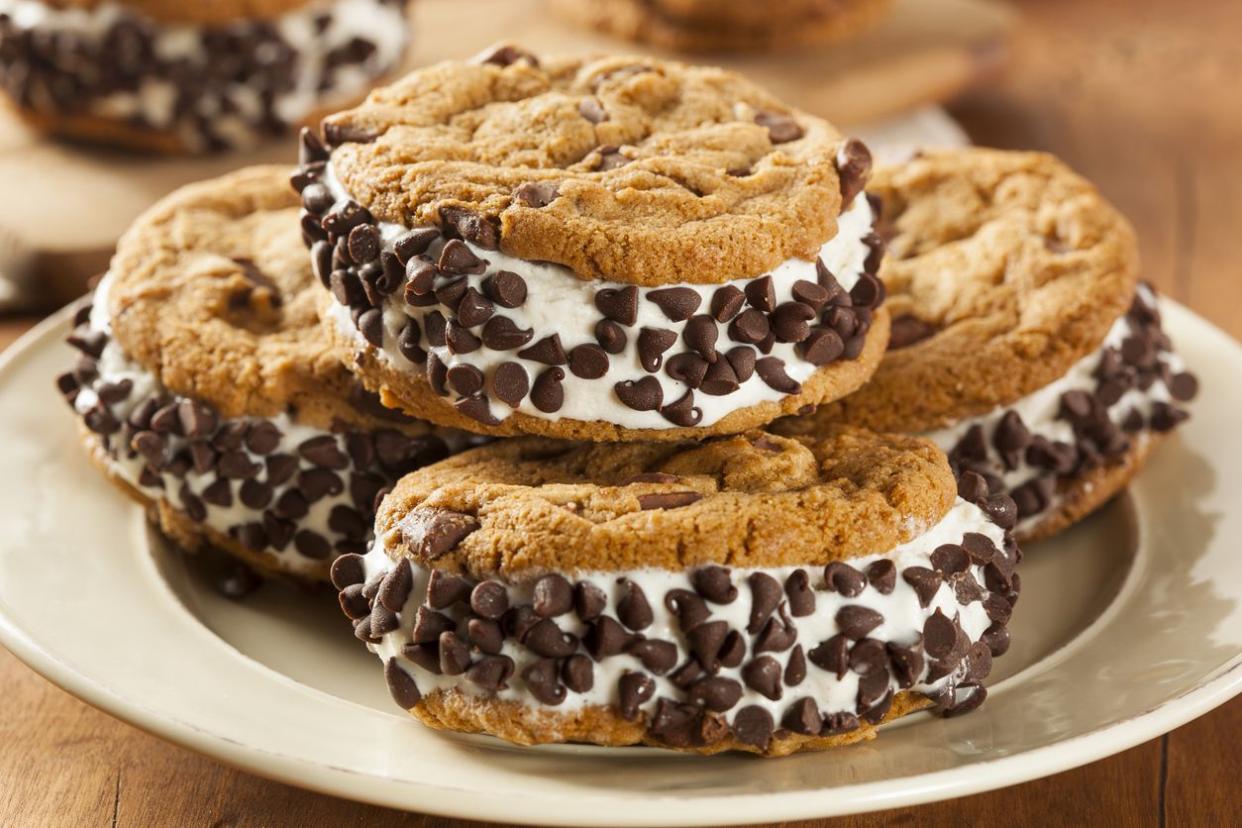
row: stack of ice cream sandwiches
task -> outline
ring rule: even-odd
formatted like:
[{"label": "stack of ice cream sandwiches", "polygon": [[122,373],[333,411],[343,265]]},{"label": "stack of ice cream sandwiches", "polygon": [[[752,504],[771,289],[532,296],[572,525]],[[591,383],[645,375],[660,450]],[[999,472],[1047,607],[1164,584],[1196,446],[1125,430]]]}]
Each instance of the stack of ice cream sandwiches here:
[{"label": "stack of ice cream sandwiches", "polygon": [[1008,651],[1022,555],[1014,537],[1045,537],[1079,519],[1126,483],[1159,436],[1180,422],[1196,384],[1160,329],[1158,299],[1138,282],[1132,232],[1090,186],[1047,156],[968,150],[936,154],[872,174],[868,148],[729,72],[642,57],[544,58],[504,45],[473,59],[422,68],[302,134],[299,167],[253,169],[177,192],[135,223],[70,339],[82,356],[59,381],[97,462],[185,545],[212,544],[268,572],[331,581],[354,636],[378,656],[393,700],[428,726],[530,744],[571,741],[611,746],[645,744],[706,754],[733,749],[774,756],[867,740],[883,722],[928,707],[953,716],[980,706],[993,660]]}]

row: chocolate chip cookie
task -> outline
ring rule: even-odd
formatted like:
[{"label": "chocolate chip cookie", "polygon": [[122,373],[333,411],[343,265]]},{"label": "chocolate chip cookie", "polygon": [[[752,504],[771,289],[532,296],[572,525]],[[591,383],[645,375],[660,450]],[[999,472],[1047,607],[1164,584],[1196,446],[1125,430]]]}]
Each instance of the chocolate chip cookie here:
[{"label": "chocolate chip cookie", "polygon": [[863,188],[871,157],[861,142],[843,139],[825,122],[785,106],[731,72],[639,57],[543,60],[507,45],[467,63],[448,62],[424,69],[372,94],[363,106],[325,120],[322,140],[305,131],[297,185],[304,206],[303,227],[316,274],[331,295],[324,303],[324,325],[333,338],[356,353],[350,367],[387,404],[439,423],[495,435],[528,434],[591,440],[670,439],[737,432],[844,394],[866,381],[882,352],[889,325],[877,271],[883,250]]},{"label": "chocolate chip cookie", "polygon": [[138,149],[166,152],[198,152],[248,146],[359,99],[372,84],[401,64],[410,41],[407,0],[229,0],[201,3],[166,0],[56,0],[0,0],[0,89],[21,116],[46,131]]},{"label": "chocolate chip cookie", "polygon": [[1019,510],[1018,537],[1024,540],[1048,537],[1107,501],[1130,480],[1155,442],[1188,416],[1181,406],[1196,395],[1197,383],[1162,331],[1156,292],[1137,281],[1138,257],[1131,227],[1087,182],[1047,155],[971,149],[930,153],[908,163],[878,171],[870,189],[884,204],[884,229],[891,249],[882,273],[894,319],[889,350],[872,381],[856,393],[806,417],[783,421],[775,427],[785,433],[812,433],[825,424],[844,422],[884,430],[926,434],[948,452],[964,496],[1008,491]]},{"label": "chocolate chip cookie", "polygon": [[297,199],[288,187],[289,167],[259,167],[179,190],[151,209],[125,235],[91,305],[82,308],[68,342],[81,353],[74,368],[56,380],[81,423],[86,447],[110,477],[150,509],[166,533],[189,548],[211,543],[263,570],[324,580],[336,555],[363,550],[370,534],[376,498],[402,474],[448,455],[466,436],[432,428],[384,408],[353,380],[322,336],[315,309],[318,288],[306,262],[297,222]]},{"label": "chocolate chip cookie", "polygon": [[780,0],[758,3],[748,0],[553,0],[552,7],[569,20],[612,35],[665,48],[688,52],[785,51],[799,46],[824,44],[844,39],[864,29],[885,16],[891,6],[891,0]]},{"label": "chocolate chip cookie", "polygon": [[697,442],[577,444],[533,438],[497,442],[406,475],[380,507],[373,546],[366,556],[342,556],[331,573],[356,634],[381,658],[394,701],[430,727],[489,734],[520,744],[572,741],[614,746],[640,743],[700,753],[740,750],[774,756],[871,739],[878,724],[932,704],[951,714],[973,710],[987,695],[981,683],[1010,642],[1006,626],[1018,593],[1020,552],[1007,531],[1016,513],[1004,495],[979,505],[960,499],[945,456],[927,440],[841,428],[815,438],[786,438],[758,432]]}]

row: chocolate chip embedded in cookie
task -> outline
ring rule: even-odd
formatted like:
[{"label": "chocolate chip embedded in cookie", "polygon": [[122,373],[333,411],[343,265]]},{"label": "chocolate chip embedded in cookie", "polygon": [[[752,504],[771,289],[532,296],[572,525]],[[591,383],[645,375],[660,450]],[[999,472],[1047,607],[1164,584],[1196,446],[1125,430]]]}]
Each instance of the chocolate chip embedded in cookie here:
[{"label": "chocolate chip embedded in cookie", "polygon": [[247,146],[359,99],[371,84],[400,65],[411,34],[404,0],[227,0],[201,4],[168,0],[69,0],[0,0],[0,89],[24,118],[47,131],[134,148],[171,152],[195,152]]},{"label": "chocolate chip embedded in cookie", "polygon": [[606,33],[675,50],[695,52],[783,51],[809,44],[822,45],[850,37],[883,17],[891,5],[890,0],[778,0],[774,2],[757,3],[746,0],[553,0],[552,5],[563,17]]},{"label": "chocolate chip embedded in cookie", "polygon": [[491,734],[520,744],[571,741],[610,745],[646,744],[701,753],[740,750],[773,756],[872,739],[877,724],[934,703],[950,714],[974,709],[987,695],[981,683],[1010,642],[1006,626],[1017,596],[1019,551],[1007,532],[979,507],[958,498],[945,456],[926,440],[842,428],[817,440],[783,438],[759,432],[696,443],[582,445],[535,439],[502,441],[425,468],[400,480],[378,513],[375,544],[366,556],[341,558],[333,577],[357,636],[382,659],[394,701],[433,728]]},{"label": "chocolate chip embedded in cookie", "polygon": [[1197,383],[1162,332],[1157,297],[1148,285],[1136,285],[1137,251],[1130,226],[1089,184],[1047,155],[979,150],[932,152],[911,162],[878,171],[869,189],[884,202],[884,221],[890,249],[882,274],[894,318],[890,349],[871,382],[860,391],[807,417],[777,424],[785,433],[809,433],[826,424],[845,422],[886,430],[925,433],[948,452],[965,498],[1008,492],[1019,511],[1018,537],[1025,540],[1049,536],[1103,504],[1132,478],[1155,441],[1187,417],[1181,405],[1195,397]]},{"label": "chocolate chip embedded in cookie", "polygon": [[68,343],[80,353],[73,369],[57,378],[57,385],[81,420],[83,437],[91,455],[111,479],[152,510],[166,532],[187,547],[209,542],[264,570],[325,579],[333,557],[366,548],[378,495],[408,471],[446,456],[467,437],[417,422],[382,407],[351,378],[322,336],[315,310],[318,290],[305,260],[297,222],[297,200],[287,187],[289,168],[261,166],[180,190],[152,208],[126,233],[91,305],[81,310]]},{"label": "chocolate chip embedded in cookie", "polygon": [[868,377],[888,335],[883,288],[875,276],[883,250],[870,202],[859,194],[870,170],[870,155],[860,142],[841,139],[828,123],[785,107],[736,74],[647,58],[543,59],[506,46],[468,63],[439,63],[372,94],[367,104],[324,122],[325,143],[308,131],[303,138],[303,166],[294,182],[304,201],[303,225],[317,274],[331,296],[323,315],[331,336],[357,353],[352,368],[388,404],[436,422],[500,436],[527,433],[594,440],[669,439],[742,431],[853,390]]}]

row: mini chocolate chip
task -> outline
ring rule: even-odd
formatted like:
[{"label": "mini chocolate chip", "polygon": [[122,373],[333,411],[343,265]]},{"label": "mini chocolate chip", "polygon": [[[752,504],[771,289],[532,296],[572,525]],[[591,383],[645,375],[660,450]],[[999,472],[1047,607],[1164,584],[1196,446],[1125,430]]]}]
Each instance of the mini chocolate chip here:
[{"label": "mini chocolate chip", "polygon": [[559,195],[557,182],[528,182],[517,187],[514,191],[514,196],[526,206],[539,209],[547,206],[557,199]]},{"label": "mini chocolate chip", "polygon": [[482,581],[474,587],[469,598],[472,611],[485,618],[495,620],[502,617],[509,607],[509,601],[507,592],[503,585],[495,581]]},{"label": "mini chocolate chip", "polygon": [[486,250],[498,250],[500,233],[492,220],[465,209],[453,207],[441,207],[440,212],[440,221],[446,230],[451,229],[462,238]]},{"label": "mini chocolate chip", "polygon": [[768,651],[775,652],[781,652],[793,645],[797,638],[797,629],[787,614],[783,604],[779,609],[779,617],[775,615],[771,616],[755,640],[753,649],[755,653]]},{"label": "mini chocolate chip", "polygon": [[1016,505],[1012,498],[1004,494],[998,494],[989,497],[979,505],[998,527],[1008,530],[1014,528],[1017,522],[1018,513]]},{"label": "mini chocolate chip", "polygon": [[701,297],[696,290],[686,287],[671,287],[648,291],[645,298],[657,305],[668,319],[675,322],[680,322],[690,318],[698,308],[701,303]]},{"label": "mini chocolate chip", "polygon": [[502,67],[507,67],[520,61],[524,61],[534,68],[538,68],[540,63],[537,57],[532,53],[508,44],[504,44],[495,47],[489,51],[475,57],[472,61],[479,64],[490,64]]},{"label": "mini chocolate chip", "polygon": [[792,298],[797,302],[809,306],[816,314],[828,304],[831,294],[827,289],[816,282],[805,280],[796,280],[791,289]]},{"label": "mini chocolate chip", "polygon": [[371,637],[375,639],[381,639],[384,635],[399,629],[399,620],[395,613],[383,606],[377,604],[372,606],[370,617]]},{"label": "mini chocolate chip", "polygon": [[664,598],[664,604],[667,609],[677,615],[680,628],[685,633],[689,632],[708,618],[710,613],[702,598],[695,593],[688,590],[675,589],[667,592]]},{"label": "mini chocolate chip", "polygon": [[215,413],[209,406],[194,400],[184,399],[177,404],[177,412],[181,427],[181,432],[184,436],[192,438],[205,437],[210,435],[217,429],[218,419]]},{"label": "mini chocolate chip", "polygon": [[529,390],[529,379],[525,369],[517,362],[505,362],[496,367],[492,380],[492,387],[494,395],[513,408],[517,408],[525,397]]},{"label": "mini chocolate chip", "polygon": [[[468,603],[472,585],[466,578],[448,573],[443,570],[433,569],[429,576],[427,590],[427,603],[434,609],[444,609],[458,602]],[[399,605],[396,610],[401,610]]]},{"label": "mini chocolate chip", "polygon": [[483,341],[454,319],[448,322],[445,334],[445,342],[451,354],[455,355],[472,353],[480,348]]},{"label": "mini chocolate chip", "polygon": [[808,697],[803,697],[791,703],[786,709],[781,721],[782,727],[797,734],[808,735],[818,735],[822,728],[823,723],[818,709],[814,700]]},{"label": "mini chocolate chip", "polygon": [[638,495],[637,499],[641,510],[681,508],[690,505],[702,499],[702,495],[697,492],[661,492]]},{"label": "mini chocolate chip", "polygon": [[815,611],[816,599],[810,584],[810,580],[806,571],[802,569],[797,569],[789,575],[785,583],[785,589],[791,614],[795,617],[802,617],[811,615]]},{"label": "mini chocolate chip", "polygon": [[699,315],[691,318],[684,327],[682,337],[687,346],[710,363],[717,362],[716,344],[719,332],[715,320],[709,315]]},{"label": "mini chocolate chip", "polygon": [[393,612],[401,612],[407,601],[413,586],[413,572],[409,559],[403,559],[384,577],[377,594],[377,602]]},{"label": "mini chocolate chip", "polygon": [[597,342],[608,354],[621,354],[625,349],[628,338],[623,328],[616,322],[605,319],[598,322],[594,330]]},{"label": "mini chocolate chip", "polygon": [[742,708],[735,716],[732,723],[733,734],[738,741],[766,751],[771,742],[775,725],[771,714],[765,709],[756,705],[752,705]]},{"label": "mini chocolate chip", "polygon": [[578,693],[586,693],[592,689],[594,683],[593,666],[590,659],[580,654],[576,654],[571,656],[564,661],[560,671],[561,679],[568,689]]},{"label": "mini chocolate chip", "polygon": [[338,597],[338,602],[343,613],[352,620],[356,620],[366,617],[370,611],[369,603],[362,594],[362,585],[355,583],[341,588]]},{"label": "mini chocolate chip", "polygon": [[848,668],[849,641],[844,634],[837,634],[826,640],[810,650],[807,656],[811,663],[824,670],[833,673],[839,678],[843,678]]},{"label": "mini chocolate chip", "polygon": [[540,340],[529,347],[518,352],[517,356],[551,366],[565,365],[568,361],[560,340],[559,335],[554,333]]},{"label": "mini chocolate chip", "polygon": [[804,359],[814,365],[821,366],[826,365],[834,361],[845,352],[845,345],[835,330],[825,327],[817,327],[810,330],[807,337],[797,347],[797,353]]},{"label": "mini chocolate chip", "polygon": [[863,638],[870,632],[883,623],[883,616],[878,612],[870,608],[858,605],[848,605],[841,608],[835,616],[835,620],[842,633],[848,638],[855,640]]},{"label": "mini chocolate chip", "polygon": [[896,568],[891,560],[883,559],[872,562],[867,568],[866,577],[869,584],[881,594],[886,595],[891,594],[896,584]]},{"label": "mini chocolate chip", "polygon": [[752,307],[765,313],[770,313],[775,309],[776,305],[774,282],[770,276],[763,276],[748,282],[744,289],[747,303]]},{"label": "mini chocolate chip", "polygon": [[561,575],[553,573],[541,577],[535,584],[533,590],[532,609],[539,616],[548,618],[558,616],[569,612],[573,604],[573,591],[568,581]]},{"label": "mini chocolate chip", "polygon": [[770,322],[772,332],[779,342],[799,343],[808,338],[811,331],[808,322],[816,317],[816,311],[811,306],[800,302],[785,302],[778,306],[772,314]]},{"label": "mini chocolate chip", "polygon": [[929,338],[935,334],[937,329],[932,325],[911,315],[904,314],[894,318],[891,323],[888,350],[897,350],[908,347]]},{"label": "mini chocolate chip", "polygon": [[702,679],[690,687],[687,696],[692,703],[701,704],[709,710],[717,712],[725,712],[735,706],[742,696],[743,690],[741,683],[733,679],[719,676],[715,676]]},{"label": "mini chocolate chip", "polygon": [[470,396],[482,390],[484,382],[484,375],[480,369],[470,364],[457,364],[447,370],[446,379],[448,386],[461,396]]},{"label": "mini chocolate chip", "polygon": [[565,371],[558,367],[552,367],[545,370],[538,375],[532,385],[530,395],[531,403],[540,411],[546,413],[553,413],[559,410],[564,402],[564,392],[562,383],[565,378]]},{"label": "mini chocolate chip", "polygon": [[902,571],[902,577],[914,590],[918,598],[921,607],[928,607],[943,581],[940,574],[931,569],[918,566],[911,566]]},{"label": "mini chocolate chip", "polygon": [[640,639],[633,642],[628,646],[626,651],[638,659],[646,669],[657,675],[663,675],[669,672],[677,663],[678,649],[672,642],[654,639]]},{"label": "mini chocolate chip", "polygon": [[494,309],[492,302],[473,287],[467,287],[456,306],[457,322],[466,327],[472,327],[483,324],[492,316]]},{"label": "mini chocolate chip", "polygon": [[723,567],[710,565],[694,570],[691,574],[691,582],[697,592],[708,601],[718,604],[730,604],[738,597],[738,591],[732,582],[730,571]]},{"label": "mini chocolate chip", "polygon": [[339,470],[349,466],[349,458],[338,446],[336,437],[332,435],[323,435],[318,437],[311,438],[300,443],[297,448],[298,454],[304,459],[320,467]]},{"label": "mini chocolate chip", "polygon": [[691,629],[687,630],[682,626],[692,652],[703,668],[709,672],[715,672],[719,667],[719,653],[729,631],[728,623],[722,620],[699,623]]},{"label": "mini chocolate chip", "polygon": [[652,610],[644,592],[638,584],[628,579],[620,579],[621,596],[617,601],[617,617],[629,630],[640,631],[651,625],[654,619]]},{"label": "mini chocolate chip", "polygon": [[486,655],[475,662],[465,673],[465,677],[475,685],[487,691],[496,691],[505,688],[515,669],[513,660],[503,655]]},{"label": "mini chocolate chip", "polygon": [[444,675],[454,676],[463,674],[469,667],[471,660],[468,644],[454,632],[447,631],[442,633],[438,641],[438,649],[439,657],[438,662],[439,672]]},{"label": "mini chocolate chip", "polygon": [[541,656],[552,658],[561,658],[566,657],[576,651],[579,642],[577,637],[560,629],[555,622],[546,618],[535,622],[522,639],[523,643],[532,651]]},{"label": "mini chocolate chip", "polygon": [[503,351],[515,349],[524,346],[533,339],[533,329],[520,329],[509,317],[499,316],[494,316],[484,325],[481,335],[482,341],[487,348],[496,351]]},{"label": "mini chocolate chip", "polygon": [[739,314],[746,299],[746,295],[740,289],[733,285],[726,285],[717,289],[713,294],[709,307],[712,318],[717,321],[723,323],[729,322]]},{"label": "mini chocolate chip", "polygon": [[677,687],[684,690],[689,688],[695,682],[706,674],[698,661],[692,658],[686,661],[669,676],[669,680]]},{"label": "mini chocolate chip", "polygon": [[637,321],[637,313],[639,293],[638,288],[633,286],[629,286],[622,288],[607,288],[599,290],[594,297],[594,303],[597,309],[608,319],[626,326],[632,326]]},{"label": "mini chocolate chip", "polygon": [[309,530],[300,530],[293,537],[294,546],[297,552],[304,557],[316,560],[326,559],[331,553],[331,546],[327,540],[317,533]]},{"label": "mini chocolate chip", "polygon": [[663,397],[663,392],[658,380],[649,376],[636,381],[629,380],[616,383],[613,390],[622,403],[633,410],[646,411],[656,410],[660,407]]},{"label": "mini chocolate chip", "polygon": [[425,606],[419,606],[416,611],[413,625],[411,629],[411,639],[413,643],[422,644],[438,642],[442,633],[456,631],[456,623],[448,616],[430,609]]},{"label": "mini chocolate chip", "polygon": [[584,379],[597,379],[602,377],[607,373],[609,365],[608,356],[604,349],[597,345],[584,344],[575,347],[569,352],[568,359],[569,369],[574,375]]},{"label": "mini chocolate chip", "polygon": [[930,559],[933,568],[944,576],[964,571],[969,565],[967,553],[961,546],[954,544],[941,544],[931,554]]},{"label": "mini chocolate chip", "polygon": [[297,487],[308,503],[313,503],[325,497],[338,495],[344,491],[344,481],[339,476],[330,470],[319,468],[302,471],[297,475]]},{"label": "mini chocolate chip", "polygon": [[239,500],[250,509],[260,510],[266,507],[272,498],[272,488],[266,484],[254,479],[246,479],[242,484],[239,491]]},{"label": "mini chocolate chip", "polygon": [[708,362],[697,354],[687,353],[679,353],[666,360],[665,371],[671,378],[683,382],[691,388],[698,388],[706,374],[708,369]]},{"label": "mini chocolate chip", "polygon": [[849,292],[853,305],[857,308],[865,307],[870,308],[878,307],[883,301],[885,297],[885,291],[882,281],[869,273],[865,272],[860,274],[858,280]]},{"label": "mini chocolate chip", "polygon": [[400,666],[395,658],[390,658],[386,661],[384,670],[385,678],[390,694],[399,707],[408,711],[416,706],[421,698],[421,694],[414,679]]},{"label": "mini chocolate chip", "polygon": [[827,589],[837,592],[846,597],[855,597],[861,593],[867,584],[867,580],[862,573],[850,565],[840,561],[833,561],[825,567],[824,576]]},{"label": "mini chocolate chip", "polygon": [[363,562],[363,556],[354,554],[340,556],[333,563],[330,569],[330,578],[333,586],[342,591],[349,586],[362,584],[365,579],[365,572]]},{"label": "mini chocolate chip", "polygon": [[1009,649],[1010,643],[1010,635],[1006,627],[1002,624],[993,623],[983,634],[981,639],[988,647],[993,656],[996,657],[1003,655]]},{"label": "mini chocolate chip", "polygon": [[416,364],[423,364],[427,358],[426,351],[420,346],[421,332],[419,325],[415,320],[409,318],[397,336],[397,347],[402,356]]},{"label": "mini chocolate chip", "polygon": [[1012,613],[1012,604],[1001,595],[997,593],[990,593],[983,601],[983,609],[991,621],[1002,624],[1007,624]]},{"label": "mini chocolate chip", "polygon": [[714,363],[710,364],[698,389],[703,393],[712,396],[724,396],[735,392],[739,386],[738,379],[729,361],[717,359]]},{"label": "mini chocolate chip", "polygon": [[789,377],[785,371],[785,365],[781,359],[774,357],[765,357],[756,361],[755,366],[755,371],[763,382],[774,390],[787,394],[797,394],[801,389],[801,384]]},{"label": "mini chocolate chip", "polygon": [[784,673],[784,683],[789,686],[797,686],[806,678],[806,660],[801,645],[795,645],[791,651],[787,661]]},{"label": "mini chocolate chip", "polygon": [[924,651],[933,658],[943,659],[950,655],[956,643],[958,629],[954,623],[938,609],[925,621],[923,629]]},{"label": "mini chocolate chip", "polygon": [[645,327],[640,330],[637,341],[637,345],[640,361],[644,369],[650,372],[658,371],[662,363],[662,354],[675,344],[677,340],[677,334],[672,330]]},{"label": "mini chocolate chip", "polygon": [[250,424],[246,432],[244,443],[248,450],[255,454],[262,455],[269,455],[278,448],[282,439],[282,434],[274,423],[268,420],[260,420]]},{"label": "mini chocolate chip", "polygon": [[438,239],[441,235],[437,227],[424,227],[409,230],[397,239],[394,243],[394,251],[401,262],[406,265],[415,257],[427,251],[432,243]]},{"label": "mini chocolate chip", "polygon": [[443,247],[436,264],[440,271],[453,274],[481,274],[485,268],[485,262],[474,254],[463,241],[456,239],[451,239]]},{"label": "mini chocolate chip", "polygon": [[1180,372],[1172,376],[1167,383],[1170,395],[1176,400],[1182,402],[1188,402],[1198,395],[1199,384],[1197,378],[1189,372]]},{"label": "mini chocolate chip", "polygon": [[771,700],[779,700],[782,696],[782,668],[780,664],[773,656],[761,655],[745,665],[742,669],[741,674],[746,686]]},{"label": "mini chocolate chip", "polygon": [[373,261],[378,257],[381,247],[380,234],[378,228],[369,224],[361,224],[349,231],[347,244],[349,253],[354,262],[361,264]]},{"label": "mini chocolate chip", "polygon": [[839,147],[836,158],[836,164],[839,180],[842,209],[849,207],[854,199],[863,189],[869,176],[872,164],[872,156],[865,144],[855,138],[849,138]]},{"label": "mini chocolate chip", "polygon": [[600,616],[606,606],[607,598],[600,588],[586,581],[580,581],[574,585],[573,596],[573,604],[575,612],[582,622],[591,622]]},{"label": "mini chocolate chip", "polygon": [[631,637],[617,620],[607,615],[600,615],[591,625],[583,637],[582,642],[588,653],[597,661],[609,656],[620,654],[631,641]]},{"label": "mini chocolate chip", "polygon": [[619,711],[623,719],[632,721],[637,718],[640,706],[652,698],[655,691],[655,682],[643,672],[627,672],[618,681],[619,703]]},{"label": "mini chocolate chip", "polygon": [[262,468],[260,464],[252,462],[247,454],[241,451],[230,451],[221,455],[216,464],[217,472],[223,477],[234,479],[247,479],[256,476]]},{"label": "mini chocolate chip", "polygon": [[471,645],[482,653],[493,655],[499,654],[503,648],[504,634],[499,624],[495,621],[479,618],[470,618],[467,623],[467,637]]},{"label": "mini chocolate chip", "polygon": [[781,585],[776,579],[764,572],[754,572],[747,577],[747,583],[751,591],[752,601],[747,628],[747,632],[754,634],[760,631],[775,610],[783,595]]},{"label": "mini chocolate chip", "polygon": [[773,144],[785,143],[799,139],[803,136],[804,130],[791,115],[767,111],[762,111],[755,115],[754,122],[768,131],[769,139]]},{"label": "mini chocolate chip", "polygon": [[734,341],[752,345],[761,343],[770,333],[770,328],[767,316],[752,307],[741,312],[730,324],[728,331],[730,338]]},{"label": "mini chocolate chip", "polygon": [[430,559],[435,559],[454,549],[469,535],[481,527],[476,518],[465,514],[444,510],[434,512],[429,518],[424,520],[421,535],[416,544],[417,551],[420,556]]}]

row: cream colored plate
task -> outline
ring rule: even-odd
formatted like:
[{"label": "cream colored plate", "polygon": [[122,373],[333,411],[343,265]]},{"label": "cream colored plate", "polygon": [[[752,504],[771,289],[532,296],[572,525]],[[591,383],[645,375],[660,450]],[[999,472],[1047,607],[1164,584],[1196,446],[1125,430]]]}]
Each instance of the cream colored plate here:
[{"label": "cream colored plate", "polygon": [[378,664],[356,643],[329,595],[269,584],[240,605],[216,597],[203,559],[187,560],[171,552],[148,531],[137,509],[98,478],[78,449],[73,421],[50,381],[70,359],[64,314],[33,330],[0,364],[0,641],[59,686],[140,728],[266,777],[365,801],[439,814],[537,824],[722,824],[816,817],[923,802],[1008,785],[1083,764],[1152,738],[1227,700],[1242,689],[1242,560],[1235,540],[1242,535],[1242,439],[1235,413],[1242,409],[1242,347],[1180,306],[1169,307],[1168,329],[1207,389],[1185,429],[1160,450],[1131,493],[1064,537],[1026,550],[1023,593],[1013,621],[1014,649],[998,662],[988,703],[971,715],[945,721],[923,713],[886,728],[877,741],[835,752],[768,761],[744,757],[694,758],[647,749],[550,748],[516,749],[491,740],[438,735],[405,718],[388,699]]}]

